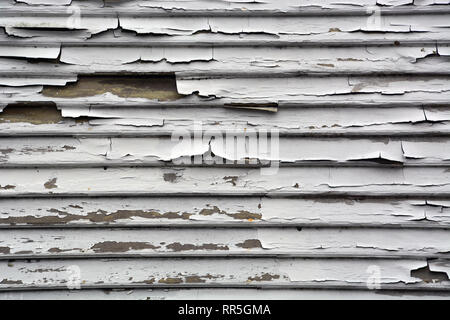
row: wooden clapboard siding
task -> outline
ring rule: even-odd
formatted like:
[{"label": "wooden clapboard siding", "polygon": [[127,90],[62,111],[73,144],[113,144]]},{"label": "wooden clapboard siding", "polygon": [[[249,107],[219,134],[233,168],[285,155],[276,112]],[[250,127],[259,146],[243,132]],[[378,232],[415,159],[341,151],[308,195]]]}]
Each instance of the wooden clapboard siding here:
[{"label": "wooden clapboard siding", "polygon": [[[0,299],[230,299],[316,299],[448,299],[450,289],[450,105],[450,6],[448,1],[345,0],[187,1],[8,0],[0,2]],[[262,140],[263,132],[280,139],[272,153],[251,148]],[[237,140],[238,152],[230,152],[224,132]],[[180,148],[180,137],[192,140]]]},{"label": "wooden clapboard siding", "polygon": [[450,221],[450,201],[428,198],[407,199],[387,197],[361,199],[339,196],[333,197],[274,198],[260,197],[215,197],[211,196],[195,197],[179,197],[171,196],[169,202],[167,197],[157,197],[63,198],[54,196],[45,198],[21,198],[21,205],[17,207],[17,199],[0,198],[1,210],[0,228],[6,229],[14,227],[14,229],[26,228],[107,227],[168,227],[173,226],[190,228],[231,226],[236,228],[263,227],[311,227],[332,228],[341,227],[394,228],[424,228],[448,229]]},{"label": "wooden clapboard siding", "polygon": [[[145,257],[180,257],[199,256],[213,257],[217,256],[266,257],[326,257],[333,258],[347,256],[377,258],[413,258],[417,257],[436,258],[449,258],[450,234],[446,229],[434,230],[432,239],[429,230],[419,230],[365,229],[326,228],[322,229],[306,228],[287,228],[283,229],[273,228],[261,228],[228,230],[220,228],[199,230],[184,228],[175,234],[172,229],[139,230],[131,229],[103,229],[99,230],[95,229],[70,230],[66,229],[10,230],[3,230],[0,239],[1,248],[0,259],[25,258],[37,259],[41,258],[74,257],[88,258],[140,256]],[[391,240],[386,244],[386,238]]]},{"label": "wooden clapboard siding", "polygon": [[[53,167],[70,166],[123,166],[136,165],[163,166],[172,160],[176,164],[179,158],[203,155],[212,152],[215,156],[210,159],[211,163],[215,162],[220,166],[219,155],[223,158],[222,164],[247,158],[254,159],[256,164],[272,159],[257,150],[251,150],[247,147],[235,154],[226,151],[228,146],[236,141],[212,141],[212,137],[205,137],[193,140],[191,144],[198,143],[200,149],[192,150],[189,144],[185,150],[174,151],[179,142],[168,137],[126,138],[95,138],[47,137],[39,138],[3,138],[0,142],[0,149],[2,153],[0,161],[4,167],[28,166],[33,167],[49,166]],[[368,165],[374,165],[370,161],[384,160],[393,164],[397,163],[406,166],[434,166],[445,165],[450,159],[450,143],[447,139],[432,137],[425,139],[388,139],[384,138],[358,139],[339,138],[313,139],[292,137],[279,139],[277,162],[285,166],[302,165],[313,166],[315,161],[327,162],[331,164],[339,165],[356,166],[355,161]],[[253,142],[241,140],[244,146]],[[238,139],[240,134],[235,134]]]},{"label": "wooden clapboard siding", "polygon": [[92,300],[164,300],[168,299],[175,300],[190,300],[194,299],[205,300],[232,300],[238,297],[247,300],[267,300],[284,298],[282,300],[317,300],[321,299],[326,300],[382,300],[391,299],[414,300],[448,300],[447,293],[443,292],[429,292],[424,297],[423,292],[417,291],[407,291],[400,295],[395,291],[387,291],[348,290],[336,289],[323,290],[313,289],[273,289],[265,288],[264,290],[258,289],[241,289],[237,288],[221,289],[217,288],[199,289],[186,289],[182,290],[176,289],[139,289],[133,288],[132,290],[128,289],[108,289],[72,290],[18,291],[0,292],[1,299],[12,299],[31,300],[35,299],[56,300],[83,300],[87,299]]}]

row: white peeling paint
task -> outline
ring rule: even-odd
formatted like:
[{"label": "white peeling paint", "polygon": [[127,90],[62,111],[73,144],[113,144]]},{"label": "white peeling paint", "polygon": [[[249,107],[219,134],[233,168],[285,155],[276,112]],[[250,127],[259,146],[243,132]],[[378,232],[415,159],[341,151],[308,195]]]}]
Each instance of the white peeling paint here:
[{"label": "white peeling paint", "polygon": [[[0,299],[29,298],[161,299],[248,298],[280,299],[303,298],[447,298],[449,269],[450,173],[449,123],[450,119],[449,0],[268,0],[262,1],[232,0],[98,1],[12,0],[0,2],[0,265]],[[169,101],[132,97],[107,90],[76,98],[64,97],[64,89],[74,89],[83,75],[125,75],[167,75],[181,96]],[[279,143],[266,150],[256,149],[246,140],[235,154],[215,136],[227,134],[242,137],[273,130],[279,135]],[[261,175],[261,167],[271,161],[280,165],[275,175]],[[92,290],[67,291],[75,269],[80,288]],[[181,144],[173,135],[196,136],[196,143]],[[46,94],[48,86],[58,94]],[[427,276],[441,279],[428,283]]]}]

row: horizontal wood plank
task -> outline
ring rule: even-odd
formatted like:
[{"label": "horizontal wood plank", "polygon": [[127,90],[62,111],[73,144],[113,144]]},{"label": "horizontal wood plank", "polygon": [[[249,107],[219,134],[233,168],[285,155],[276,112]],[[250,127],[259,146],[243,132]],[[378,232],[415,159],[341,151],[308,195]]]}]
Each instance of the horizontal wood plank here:
[{"label": "horizontal wood plank", "polygon": [[210,197],[196,197],[182,198],[178,197],[162,198],[155,197],[147,198],[138,197],[124,198],[63,198],[53,197],[41,199],[25,198],[20,200],[19,206],[17,199],[0,199],[0,228],[21,228],[106,227],[231,227],[235,228],[250,227],[318,227],[323,228],[346,227],[444,229],[450,227],[450,201],[433,199],[358,199],[341,197],[335,198],[326,197],[322,198],[287,199],[228,197],[230,198]]},{"label": "horizontal wood plank", "polygon": [[390,168],[320,167],[278,168],[276,166],[262,169],[234,168],[217,168],[213,167],[199,168],[117,168],[105,169],[101,168],[71,169],[0,169],[0,197],[47,196],[63,195],[68,196],[87,195],[91,196],[150,195],[244,195],[248,196],[283,195],[339,194],[399,196],[406,194],[410,196],[437,195],[443,196],[449,193],[450,170],[444,167],[394,167]]},{"label": "horizontal wood plank", "polygon": [[58,229],[36,230],[2,230],[0,237],[0,259],[84,258],[125,257],[162,257],[166,258],[185,257],[324,257],[333,258],[344,257],[355,258],[359,257],[372,258],[449,258],[450,244],[450,233],[445,230],[359,229],[358,228],[342,229],[287,228],[283,229],[238,229],[234,230],[218,228],[210,229],[172,229],[80,229],[64,230]]},{"label": "horizontal wood plank", "polygon": [[[328,163],[337,165],[358,166],[358,163],[369,165],[379,162],[408,165],[450,165],[450,144],[446,138],[414,139],[326,139],[284,138],[261,136],[259,131],[250,128],[241,134],[231,134],[227,132],[213,135],[207,132],[200,135],[186,136],[185,132],[174,132],[172,137],[82,139],[78,138],[0,138],[0,162],[3,167],[36,167],[49,166],[53,167],[70,166],[128,166],[141,165],[145,166],[190,165],[215,164],[219,166],[232,164],[236,161],[255,166],[262,165],[275,161],[283,165],[294,165],[313,166]],[[203,159],[193,162],[187,160],[195,155]]]},{"label": "horizontal wood plank", "polygon": [[428,266],[425,260],[397,260],[321,259],[227,259],[225,264],[223,259],[137,259],[133,260],[121,259],[104,259],[99,267],[98,261],[86,260],[56,260],[0,262],[0,269],[3,279],[0,284],[0,289],[66,289],[70,287],[94,288],[185,287],[213,287],[268,288],[272,287],[283,288],[367,288],[368,284],[373,283],[373,272],[380,276],[377,282],[383,289],[393,288],[432,290],[449,290],[448,283],[432,284],[424,284],[421,279],[411,276],[411,271]]}]

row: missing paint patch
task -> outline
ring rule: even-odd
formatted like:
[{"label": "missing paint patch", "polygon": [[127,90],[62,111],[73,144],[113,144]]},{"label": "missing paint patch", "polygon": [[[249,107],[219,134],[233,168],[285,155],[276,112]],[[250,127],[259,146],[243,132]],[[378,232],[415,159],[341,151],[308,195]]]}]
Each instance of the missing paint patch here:
[{"label": "missing paint patch", "polygon": [[449,279],[448,275],[444,272],[439,272],[431,271],[429,265],[426,266],[426,267],[411,271],[411,275],[412,277],[420,279],[426,283],[438,283],[442,282],[449,281]]},{"label": "missing paint patch", "polygon": [[0,123],[19,123],[42,124],[52,124],[61,122],[63,119],[61,111],[57,109],[54,104],[27,104],[10,104],[3,109],[3,112],[0,113]]},{"label": "missing paint patch", "polygon": [[50,180],[45,183],[44,186],[47,189],[56,189],[58,187],[56,183],[57,182],[57,178],[54,178]]},{"label": "missing paint patch", "polygon": [[89,75],[79,76],[77,82],[69,84],[63,87],[57,86],[45,86],[42,92],[45,97],[62,98],[75,98],[90,97],[110,93],[122,98],[142,98],[151,100],[168,101],[180,99],[184,96],[178,93],[175,75]]}]

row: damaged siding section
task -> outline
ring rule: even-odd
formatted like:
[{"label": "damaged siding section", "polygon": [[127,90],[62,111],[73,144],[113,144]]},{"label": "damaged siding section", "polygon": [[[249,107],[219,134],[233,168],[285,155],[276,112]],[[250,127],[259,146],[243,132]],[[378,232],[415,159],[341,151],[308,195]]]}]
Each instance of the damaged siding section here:
[{"label": "damaged siding section", "polygon": [[[441,0],[344,0],[189,1],[111,0],[8,0],[0,2],[0,299],[27,298],[160,299],[254,297],[263,299],[328,298],[450,298],[450,2]],[[264,149],[252,147],[252,137],[260,144],[264,137],[261,132],[276,134],[278,141]],[[275,165],[275,174],[261,174]],[[231,140],[217,138],[226,132]]]}]

